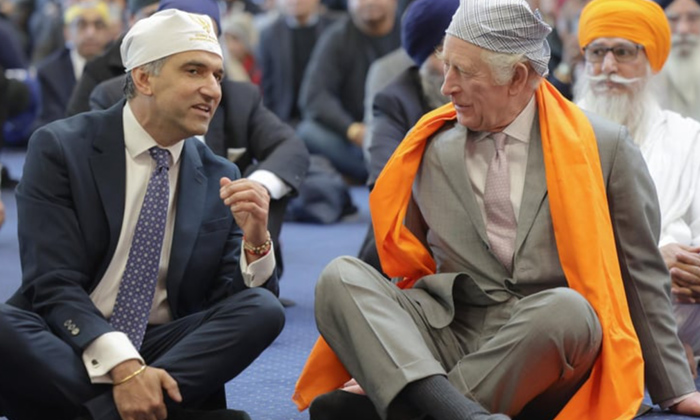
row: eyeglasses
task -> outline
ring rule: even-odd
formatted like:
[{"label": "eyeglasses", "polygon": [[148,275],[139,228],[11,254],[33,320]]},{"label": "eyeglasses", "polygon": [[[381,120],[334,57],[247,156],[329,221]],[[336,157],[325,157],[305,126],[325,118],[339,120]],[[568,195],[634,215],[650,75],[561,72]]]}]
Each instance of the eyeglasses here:
[{"label": "eyeglasses", "polygon": [[610,47],[599,45],[590,45],[584,48],[585,60],[592,63],[599,63],[603,61],[608,52],[612,52],[616,60],[621,63],[633,61],[637,57],[639,50],[643,48],[643,46],[638,44],[621,44]]}]

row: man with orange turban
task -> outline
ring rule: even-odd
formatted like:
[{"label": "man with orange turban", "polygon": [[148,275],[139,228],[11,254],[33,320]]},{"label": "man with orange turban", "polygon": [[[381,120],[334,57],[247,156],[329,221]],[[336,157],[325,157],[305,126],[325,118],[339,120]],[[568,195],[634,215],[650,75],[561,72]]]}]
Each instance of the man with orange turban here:
[{"label": "man with orange turban", "polygon": [[[301,409],[310,403],[311,420],[420,418],[475,420],[503,418],[601,420],[631,419],[638,412],[646,383],[654,403],[683,401],[673,407],[676,412],[700,416],[700,394],[696,392],[676,331],[668,294],[669,276],[657,246],[659,215],[654,187],[640,153],[621,126],[585,113],[561,96],[543,77],[547,74],[549,26],[522,0],[462,0],[447,30],[442,55],[446,77],[442,89],[452,102],[424,116],[403,140],[375,184],[369,199],[378,251],[384,272],[401,280],[397,287],[364,263],[350,257],[337,258],[324,269],[316,288],[316,322],[323,339],[316,344],[297,384],[294,398]],[[352,377],[367,396],[335,389]]]},{"label": "man with orange turban", "polygon": [[[651,79],[662,68],[671,48],[670,28],[663,11],[656,3],[643,0],[595,0],[583,10],[579,26],[580,42],[586,61],[585,69],[576,86],[576,100],[583,108],[627,126],[635,143],[639,146],[657,190],[661,216],[660,250],[671,275],[674,297],[674,307],[681,340],[687,345],[691,370],[696,373],[696,363],[691,353],[700,354],[700,305],[694,304],[700,295],[694,292],[700,283],[700,123],[670,110],[662,110],[653,91]],[[627,27],[618,23],[625,22]]]}]

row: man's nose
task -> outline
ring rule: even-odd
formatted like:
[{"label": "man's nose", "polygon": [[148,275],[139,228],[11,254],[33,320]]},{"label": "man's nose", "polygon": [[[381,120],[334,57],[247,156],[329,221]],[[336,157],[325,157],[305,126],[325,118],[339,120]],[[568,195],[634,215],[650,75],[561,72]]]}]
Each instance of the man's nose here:
[{"label": "man's nose", "polygon": [[601,64],[601,69],[604,74],[609,74],[617,72],[617,67],[618,63],[612,51],[607,51],[605,55]]}]

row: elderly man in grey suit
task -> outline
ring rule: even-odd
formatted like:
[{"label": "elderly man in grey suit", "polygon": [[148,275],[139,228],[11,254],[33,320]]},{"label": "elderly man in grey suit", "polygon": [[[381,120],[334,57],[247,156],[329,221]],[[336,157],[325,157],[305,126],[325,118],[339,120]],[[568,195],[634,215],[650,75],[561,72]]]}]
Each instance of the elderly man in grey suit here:
[{"label": "elderly man in grey suit", "polygon": [[[385,273],[405,279],[397,285],[386,281],[377,271],[355,259],[339,258],[323,271],[316,289],[316,321],[327,347],[317,345],[299,381],[295,401],[312,400],[311,420],[357,418],[506,419],[630,419],[638,412],[645,383],[654,402],[677,413],[700,416],[700,401],[678,340],[669,299],[669,276],[656,245],[659,232],[659,210],[654,188],[641,156],[623,127],[585,113],[565,99],[545,79],[550,50],[545,38],[551,29],[523,0],[463,0],[447,31],[442,57],[446,76],[442,90],[453,102],[421,118],[401,144],[378,179],[370,198],[378,250]],[[348,372],[329,379],[333,358],[318,364],[331,349]],[[346,389],[323,393],[322,384],[339,386],[353,376]]]}]

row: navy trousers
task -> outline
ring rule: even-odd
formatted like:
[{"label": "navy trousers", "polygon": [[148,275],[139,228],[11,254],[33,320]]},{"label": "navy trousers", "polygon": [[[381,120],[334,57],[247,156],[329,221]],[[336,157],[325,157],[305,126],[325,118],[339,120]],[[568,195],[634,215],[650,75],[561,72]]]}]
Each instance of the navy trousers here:
[{"label": "navy trousers", "polygon": [[[282,330],[284,323],[284,311],[277,298],[266,289],[254,288],[238,293],[223,300],[207,310],[184,317],[162,325],[151,326],[147,329],[140,353],[148,365],[166,370],[177,382],[183,398],[183,407],[197,408],[254,361],[264,349],[270,345]],[[96,385],[91,383],[81,358],[81,353],[53,334],[40,315],[0,303],[0,407],[10,420],[26,420],[43,418],[68,419],[88,413],[96,420],[116,420],[120,419],[113,400],[111,385]]]}]

